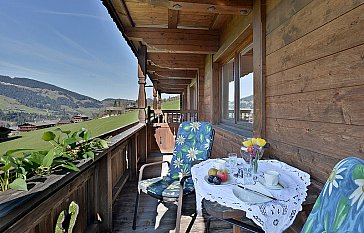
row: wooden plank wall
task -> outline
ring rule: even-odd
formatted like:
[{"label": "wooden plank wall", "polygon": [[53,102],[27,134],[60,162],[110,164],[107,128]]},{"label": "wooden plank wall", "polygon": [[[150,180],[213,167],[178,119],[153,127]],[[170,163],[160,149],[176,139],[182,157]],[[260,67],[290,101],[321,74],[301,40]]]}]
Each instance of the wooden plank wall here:
[{"label": "wooden plank wall", "polygon": [[208,55],[206,56],[205,65],[205,71],[204,88],[204,92],[202,108],[200,112],[204,112],[203,115],[204,116],[203,120],[211,122],[211,98],[212,98],[211,94],[212,74],[212,55]]},{"label": "wooden plank wall", "polygon": [[266,53],[266,136],[272,144],[271,153],[281,160],[298,167],[310,173],[313,178],[324,183],[329,175],[334,165],[343,158],[352,155],[364,158],[364,30],[364,9],[363,0],[332,0],[328,1],[312,0],[293,1],[289,0],[267,0]]}]

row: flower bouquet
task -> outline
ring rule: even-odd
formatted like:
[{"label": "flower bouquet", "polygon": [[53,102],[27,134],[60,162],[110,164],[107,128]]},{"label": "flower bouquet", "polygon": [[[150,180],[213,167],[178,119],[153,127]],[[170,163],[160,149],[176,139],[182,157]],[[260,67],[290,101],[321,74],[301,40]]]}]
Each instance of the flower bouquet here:
[{"label": "flower bouquet", "polygon": [[261,138],[251,138],[253,139],[246,140],[242,142],[243,148],[242,146],[242,151],[247,151],[247,152],[250,156],[250,161],[254,173],[257,173],[258,167],[258,163],[259,159],[263,156],[264,151],[263,148],[266,144],[266,140],[265,140]]}]

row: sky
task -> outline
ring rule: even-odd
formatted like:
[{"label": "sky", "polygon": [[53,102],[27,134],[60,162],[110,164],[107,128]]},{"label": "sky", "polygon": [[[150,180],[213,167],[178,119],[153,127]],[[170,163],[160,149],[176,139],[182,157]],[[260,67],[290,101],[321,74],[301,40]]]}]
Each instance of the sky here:
[{"label": "sky", "polygon": [[[7,75],[11,77],[20,77],[29,78],[45,82],[101,100],[107,98],[119,98],[136,99],[138,93],[137,60],[105,8],[99,0],[31,0],[0,1],[0,75]],[[151,97],[151,90],[147,90],[147,96]]]},{"label": "sky", "polygon": [[[240,78],[240,98],[243,98],[248,96],[253,95],[253,73],[250,73],[246,75],[241,77]],[[230,102],[234,102],[235,95],[234,94],[234,81],[231,81],[229,84],[229,100]]]}]

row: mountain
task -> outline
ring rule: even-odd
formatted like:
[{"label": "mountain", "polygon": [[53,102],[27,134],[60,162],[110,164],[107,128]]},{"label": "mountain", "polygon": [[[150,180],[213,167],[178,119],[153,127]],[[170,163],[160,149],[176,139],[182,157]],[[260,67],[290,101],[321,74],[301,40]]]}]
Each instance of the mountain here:
[{"label": "mountain", "polygon": [[254,97],[253,95],[249,95],[251,96],[244,97],[240,99],[240,108],[242,108],[253,109],[254,104],[253,106]]},{"label": "mountain", "polygon": [[[8,76],[0,75],[0,125],[9,124],[7,123],[20,124],[29,121],[35,121],[65,118],[69,118],[76,114],[81,114],[94,117],[100,114],[106,105],[107,101],[100,101],[93,98],[46,83],[26,78],[12,78]],[[108,100],[114,101],[112,98]]]},{"label": "mountain", "polygon": [[102,102],[105,107],[126,107],[133,106],[137,103],[136,102],[135,100],[124,99],[120,99],[109,98],[102,100]]}]

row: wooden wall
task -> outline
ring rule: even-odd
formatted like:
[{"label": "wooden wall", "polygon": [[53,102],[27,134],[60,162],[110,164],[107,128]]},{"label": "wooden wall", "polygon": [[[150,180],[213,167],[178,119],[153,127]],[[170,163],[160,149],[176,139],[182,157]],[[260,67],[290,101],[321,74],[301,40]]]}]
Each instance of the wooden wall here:
[{"label": "wooden wall", "polygon": [[203,103],[202,104],[202,108],[200,112],[203,112],[203,120],[206,121],[211,121],[211,98],[212,98],[211,94],[212,74],[212,55],[206,55],[205,71],[204,88],[203,86],[204,91],[204,95],[202,99]]},{"label": "wooden wall", "polygon": [[[266,137],[272,146],[270,151],[273,156],[311,174],[312,178],[322,183],[326,181],[334,165],[341,159],[351,155],[364,158],[364,4],[364,0],[350,0],[346,1],[338,0],[303,0],[299,1],[283,0],[266,0],[266,85],[265,89],[266,113]],[[228,23],[221,34],[220,48],[218,53],[214,55],[212,60],[207,56],[205,71],[204,100],[203,104],[204,116],[208,116],[207,111],[212,112],[212,100],[215,93],[211,94],[212,73],[211,62],[226,62],[227,53],[236,45],[233,41],[242,41],[244,29],[249,28],[249,21],[253,18],[249,15],[245,20],[234,18]],[[239,152],[241,137],[215,125],[216,134],[213,152],[214,157],[227,155],[228,152]],[[240,22],[239,27],[230,27],[235,22]],[[236,35],[241,35],[238,40]]]},{"label": "wooden wall", "polygon": [[266,53],[266,136],[272,144],[271,153],[281,160],[298,167],[310,173],[313,178],[321,182],[325,182],[335,164],[341,159],[350,155],[364,158],[364,9],[363,0],[332,0],[328,1],[314,0],[291,1],[287,0],[267,0]]}]

